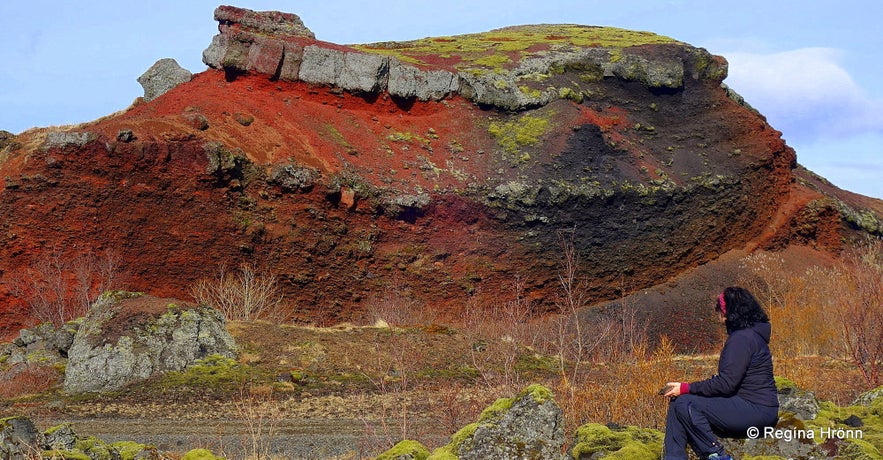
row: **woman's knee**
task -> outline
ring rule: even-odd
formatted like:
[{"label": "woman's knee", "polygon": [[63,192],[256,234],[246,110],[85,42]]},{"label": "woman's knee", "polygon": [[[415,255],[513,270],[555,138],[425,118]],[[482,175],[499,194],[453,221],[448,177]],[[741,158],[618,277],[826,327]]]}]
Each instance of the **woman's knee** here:
[{"label": "woman's knee", "polygon": [[669,411],[672,411],[680,416],[687,416],[689,413],[689,408],[692,402],[697,396],[688,394],[679,396],[670,402]]}]

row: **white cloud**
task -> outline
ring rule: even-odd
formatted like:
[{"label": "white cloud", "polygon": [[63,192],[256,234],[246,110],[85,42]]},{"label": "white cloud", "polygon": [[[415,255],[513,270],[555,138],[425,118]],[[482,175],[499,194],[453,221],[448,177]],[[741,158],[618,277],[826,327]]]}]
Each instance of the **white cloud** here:
[{"label": "white cloud", "polygon": [[743,52],[722,53],[729,62],[729,75],[726,82],[744,97],[751,104],[767,117],[773,127],[782,131],[786,138],[807,141],[824,137],[839,137],[874,131],[883,132],[883,112],[878,101],[872,100],[855,82],[848,72],[840,63],[843,53],[837,49],[827,48],[804,48],[795,50],[770,54],[747,53]]}]

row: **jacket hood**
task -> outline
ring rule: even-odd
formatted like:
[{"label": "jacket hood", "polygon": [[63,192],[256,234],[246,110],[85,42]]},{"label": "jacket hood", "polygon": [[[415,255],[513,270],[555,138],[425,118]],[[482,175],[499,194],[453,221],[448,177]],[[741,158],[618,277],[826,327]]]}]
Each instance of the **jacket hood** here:
[{"label": "jacket hood", "polygon": [[770,342],[771,332],[771,324],[767,322],[762,323],[755,323],[749,328],[762,337],[767,344]]}]

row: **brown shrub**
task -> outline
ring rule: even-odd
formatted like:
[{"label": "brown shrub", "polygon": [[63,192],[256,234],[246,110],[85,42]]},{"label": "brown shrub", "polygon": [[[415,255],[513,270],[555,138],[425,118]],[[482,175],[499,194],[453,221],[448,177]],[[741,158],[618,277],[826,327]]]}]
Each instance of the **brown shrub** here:
[{"label": "brown shrub", "polygon": [[7,399],[15,398],[45,392],[61,381],[62,375],[59,370],[51,366],[32,364],[28,365],[23,364],[10,368],[0,379],[0,398]]}]

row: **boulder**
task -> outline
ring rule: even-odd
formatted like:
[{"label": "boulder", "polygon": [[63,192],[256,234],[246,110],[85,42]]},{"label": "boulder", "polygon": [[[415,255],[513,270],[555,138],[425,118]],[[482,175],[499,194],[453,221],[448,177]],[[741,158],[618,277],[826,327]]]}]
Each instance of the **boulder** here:
[{"label": "boulder", "polygon": [[174,59],[166,58],[157,61],[137,79],[144,89],[144,100],[149,101],[158,97],[182,83],[189,82],[192,78],[192,73],[181,67]]},{"label": "boulder", "polygon": [[655,460],[661,457],[663,435],[660,431],[653,429],[634,427],[609,426],[596,423],[589,423],[578,428],[576,432],[576,439],[571,452],[572,458],[580,460],[610,457],[634,460]]},{"label": "boulder", "polygon": [[[72,344],[74,335],[79,327],[79,322],[71,321],[56,328],[50,323],[44,323],[31,328],[26,328],[19,331],[19,335],[10,343],[0,344],[0,361],[6,365],[29,364],[51,365],[64,363],[69,349]],[[13,366],[8,369],[0,369],[0,379],[14,378],[14,371],[19,368]]]},{"label": "boulder", "polygon": [[563,415],[550,390],[539,385],[531,385],[513,398],[502,398],[484,410],[477,422],[466,426],[453,435],[451,443],[435,450],[428,458],[439,460],[453,457],[462,460],[480,460],[493,459],[497,460],[538,459],[552,460],[565,458],[561,452],[564,441]]},{"label": "boulder", "polygon": [[223,317],[215,310],[205,307],[197,307],[172,299],[163,299],[136,293],[120,291],[110,291],[105,293],[92,305],[69,350],[64,385],[66,391],[72,393],[113,391],[119,389],[131,382],[169,371],[179,371],[198,360],[210,355],[235,356],[236,345],[231,335],[225,330]]},{"label": "boulder", "polygon": [[837,440],[830,440],[823,443],[818,442],[807,434],[812,427],[806,426],[801,419],[790,414],[783,413],[772,435],[766,435],[762,432],[755,438],[721,438],[721,442],[728,453],[736,458],[742,458],[755,456],[801,460],[806,459],[819,459],[834,458],[840,448],[841,441]]},{"label": "boulder", "polygon": [[25,417],[10,417],[0,419],[0,458],[7,460],[23,460],[32,458],[35,446],[40,446],[43,442],[43,435],[36,428],[33,422],[29,419]]},{"label": "boulder", "polygon": [[883,397],[883,385],[874,389],[868,391],[860,395],[853,401],[851,405],[858,406],[864,406],[869,407],[882,397]]},{"label": "boulder", "polygon": [[794,383],[788,380],[776,377],[777,393],[781,413],[791,413],[803,420],[806,421],[815,419],[820,409],[818,400],[812,392],[798,388]]},{"label": "boulder", "polygon": [[417,441],[405,440],[398,443],[387,451],[379,455],[375,460],[425,460],[429,455],[429,451],[424,445]]}]

